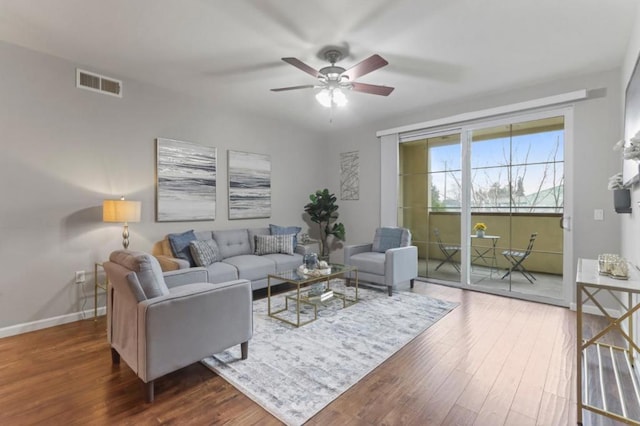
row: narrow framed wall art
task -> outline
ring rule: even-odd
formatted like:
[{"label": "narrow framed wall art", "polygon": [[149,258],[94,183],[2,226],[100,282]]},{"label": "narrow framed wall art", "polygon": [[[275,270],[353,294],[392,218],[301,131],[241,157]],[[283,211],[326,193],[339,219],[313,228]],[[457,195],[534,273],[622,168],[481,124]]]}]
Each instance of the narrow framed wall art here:
[{"label": "narrow framed wall art", "polygon": [[181,221],[203,221],[215,219],[216,205],[216,183],[217,149],[213,147],[169,139],[157,138],[156,143],[156,221],[160,222]]},{"label": "narrow framed wall art", "polygon": [[271,161],[269,155],[228,150],[228,178],[229,182],[228,193],[229,219],[271,218]]},{"label": "narrow framed wall art", "polygon": [[341,200],[359,200],[359,151],[353,151],[340,154],[340,186]]}]

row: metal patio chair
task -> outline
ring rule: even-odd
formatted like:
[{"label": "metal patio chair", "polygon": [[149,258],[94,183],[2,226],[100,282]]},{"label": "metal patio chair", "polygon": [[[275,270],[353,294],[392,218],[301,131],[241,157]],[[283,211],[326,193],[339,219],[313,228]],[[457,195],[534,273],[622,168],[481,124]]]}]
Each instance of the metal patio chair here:
[{"label": "metal patio chair", "polygon": [[525,268],[522,264],[530,255],[536,238],[538,234],[536,232],[532,233],[526,251],[506,250],[502,252],[503,256],[511,263],[511,267],[508,270],[502,277],[503,279],[510,275],[514,271],[519,271],[532,285],[534,280],[536,280],[535,276]]},{"label": "metal patio chair", "polygon": [[445,257],[435,269],[437,271],[440,267],[446,263],[450,263],[454,267],[459,274],[460,272],[460,268],[458,264],[453,260],[453,256],[455,256],[460,250],[460,245],[448,244],[443,243],[441,238],[439,229],[435,227],[434,232],[439,248]]}]

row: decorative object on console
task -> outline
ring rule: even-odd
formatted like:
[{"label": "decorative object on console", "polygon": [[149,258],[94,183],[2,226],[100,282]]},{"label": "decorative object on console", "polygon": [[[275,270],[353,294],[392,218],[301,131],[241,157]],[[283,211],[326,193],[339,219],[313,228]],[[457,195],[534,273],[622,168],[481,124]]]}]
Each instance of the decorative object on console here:
[{"label": "decorative object on console", "polygon": [[216,186],[217,148],[168,139],[157,138],[157,174],[156,197],[157,203],[156,218],[157,222],[170,221],[195,221],[214,220],[216,207]]},{"label": "decorative object on console", "polygon": [[337,199],[333,193],[329,193],[328,189],[317,190],[317,191],[309,196],[311,202],[305,205],[304,209],[314,223],[317,223],[320,231],[320,258],[324,260],[329,258],[330,252],[330,247],[328,242],[328,238],[331,234],[340,241],[345,241],[345,229],[343,223],[334,223],[337,219],[339,215],[337,211],[339,206],[335,202]]},{"label": "decorative object on console", "polygon": [[340,153],[340,168],[341,172],[340,179],[341,200],[359,200],[359,151]]},{"label": "decorative object on console", "polygon": [[122,233],[124,249],[127,249],[129,245],[129,237],[128,222],[140,222],[141,216],[141,201],[135,201],[125,200],[124,195],[118,200],[103,200],[103,222],[111,222],[124,223],[123,233]]},{"label": "decorative object on console", "polygon": [[228,150],[228,175],[229,219],[267,218],[271,216],[271,161],[269,155]]},{"label": "decorative object on console", "polygon": [[600,254],[598,257],[598,273],[601,275],[605,275],[617,279],[621,279],[625,280],[629,278],[629,269],[627,261],[624,258],[617,254],[610,254]]}]

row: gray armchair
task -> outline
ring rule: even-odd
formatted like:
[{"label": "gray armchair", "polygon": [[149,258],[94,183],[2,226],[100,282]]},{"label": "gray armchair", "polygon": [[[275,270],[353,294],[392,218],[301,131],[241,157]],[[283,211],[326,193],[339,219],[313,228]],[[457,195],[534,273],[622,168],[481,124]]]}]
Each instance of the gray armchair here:
[{"label": "gray armchair", "polygon": [[248,357],[248,342],[252,335],[252,293],[250,280],[237,280],[219,284],[207,283],[207,271],[203,268],[193,268],[183,271],[172,271],[163,275],[158,260],[149,254],[124,250],[119,250],[112,253],[104,266],[109,281],[108,296],[108,339],[111,345],[112,362],[117,365],[122,357],[144,384],[146,400],[151,403],[154,398],[154,380],[169,373],[194,363],[237,344],[241,345],[242,360]]},{"label": "gray armchair", "polygon": [[344,264],[358,267],[358,276],[360,280],[387,287],[389,296],[392,295],[393,287],[402,282],[410,281],[410,287],[414,288],[414,280],[418,275],[418,257],[417,247],[411,245],[411,232],[405,228],[386,228],[377,228],[373,243],[345,246],[344,251]]}]

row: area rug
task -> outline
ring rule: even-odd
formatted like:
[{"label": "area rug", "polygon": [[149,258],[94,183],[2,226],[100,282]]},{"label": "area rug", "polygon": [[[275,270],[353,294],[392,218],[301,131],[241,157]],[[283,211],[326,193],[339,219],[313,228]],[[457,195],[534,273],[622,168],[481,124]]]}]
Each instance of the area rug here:
[{"label": "area rug", "polygon": [[[240,361],[240,345],[203,360],[202,362],[276,417],[288,425],[301,425],[397,351],[456,307],[456,303],[436,299],[410,292],[395,292],[390,298],[385,291],[360,288],[358,303],[343,309],[340,301],[331,302],[318,312],[318,321],[296,328],[267,316],[267,299],[254,301],[254,333],[249,345],[249,359]],[[272,298],[272,303],[284,304],[283,294]],[[331,282],[334,288],[344,287],[341,279]],[[302,315],[306,318],[314,312],[306,307]],[[350,287],[344,291],[354,291]]]}]

